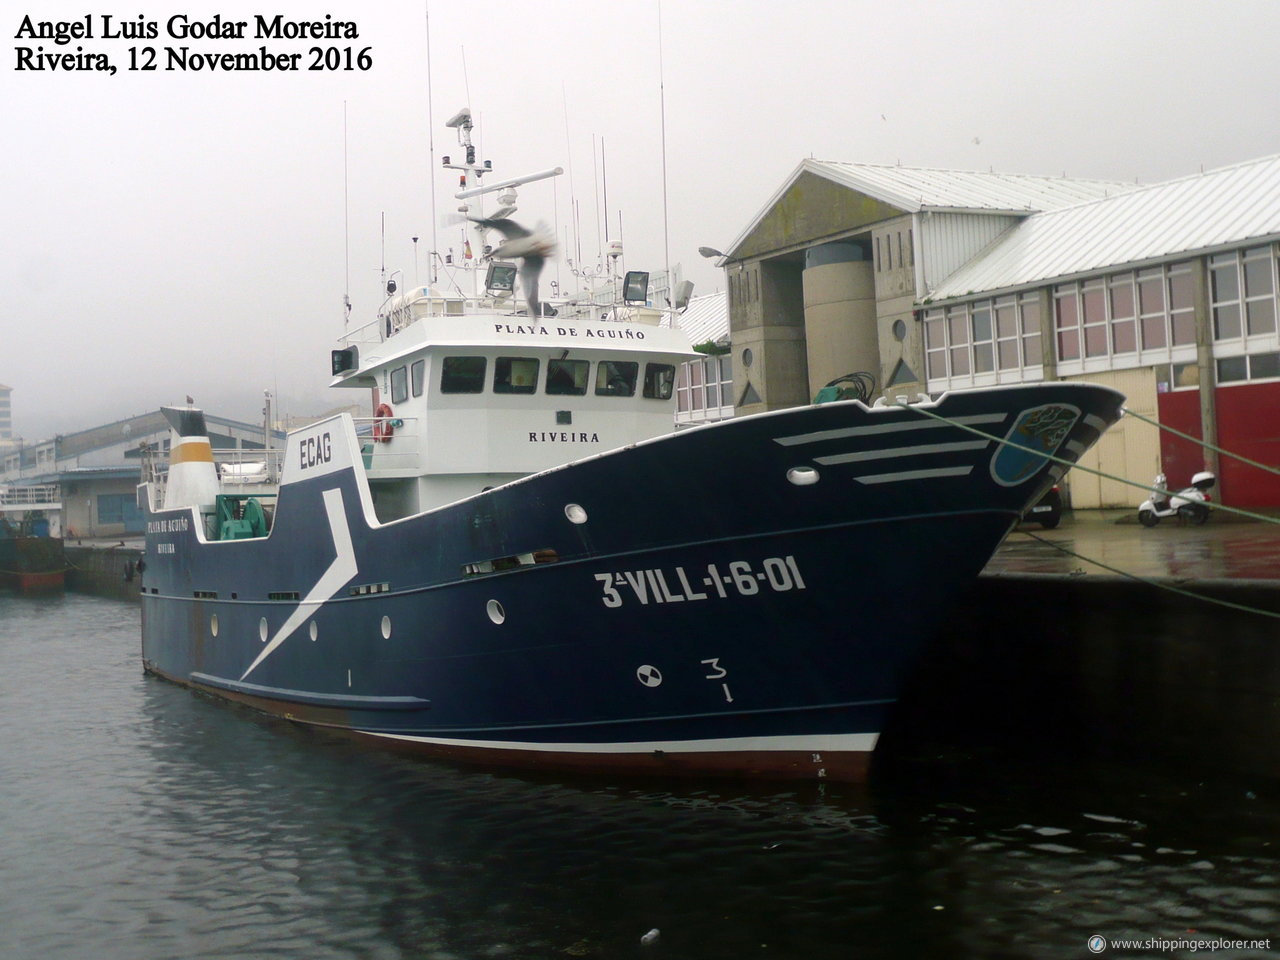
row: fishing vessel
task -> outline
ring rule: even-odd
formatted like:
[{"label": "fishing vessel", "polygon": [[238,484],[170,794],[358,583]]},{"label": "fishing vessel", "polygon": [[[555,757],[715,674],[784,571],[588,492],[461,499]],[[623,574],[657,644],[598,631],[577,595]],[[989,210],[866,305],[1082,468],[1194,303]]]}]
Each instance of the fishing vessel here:
[{"label": "fishing vessel", "polygon": [[25,594],[55,592],[63,589],[66,566],[61,535],[61,494],[57,484],[37,484],[33,485],[8,485],[0,487],[0,588],[9,588]]},{"label": "fishing vessel", "polygon": [[[860,780],[915,654],[1019,517],[1119,415],[1123,397],[1109,388],[1073,382],[1002,387],[900,401],[840,400],[673,431],[676,365],[695,355],[672,317],[646,303],[639,277],[617,303],[544,303],[528,290],[523,303],[513,294],[519,265],[490,255],[483,292],[468,296],[433,284],[391,294],[374,322],[345,336],[333,353],[331,387],[374,391],[373,417],[361,424],[345,413],[290,433],[278,486],[252,492],[219,476],[197,408],[167,408],[174,435],[167,474],[138,488],[147,530],[142,586],[144,668],[171,680],[302,723],[337,729],[382,745],[497,765],[608,772]],[[530,239],[508,233],[497,251],[520,257]]]}]

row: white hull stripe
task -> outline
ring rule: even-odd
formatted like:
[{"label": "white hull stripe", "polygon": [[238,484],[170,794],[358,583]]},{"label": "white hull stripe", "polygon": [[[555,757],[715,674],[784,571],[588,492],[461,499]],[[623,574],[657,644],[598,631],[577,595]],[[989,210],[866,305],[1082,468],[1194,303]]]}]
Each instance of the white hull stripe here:
[{"label": "white hull stripe", "polygon": [[826,465],[831,465],[871,460],[978,450],[985,448],[991,442],[984,440],[949,442],[860,451],[849,453],[815,457],[815,462]]},{"label": "white hull stripe", "polygon": [[655,752],[692,754],[730,752],[773,752],[790,751],[813,752],[870,752],[874,750],[879,733],[724,738],[678,741],[655,741],[596,743],[569,743],[460,739],[358,731],[369,735],[399,741],[482,749],[496,749],[584,754],[646,754]]},{"label": "white hull stripe", "polygon": [[962,476],[968,475],[973,469],[972,465],[967,466],[917,470],[860,476],[853,478],[864,484],[873,484],[888,483],[912,480]]},{"label": "white hull stripe", "polygon": [[1108,425],[1107,421],[1093,414],[1086,414],[1083,419],[1087,426],[1091,427],[1100,434],[1105,431]]},{"label": "white hull stripe", "polygon": [[945,427],[953,423],[969,425],[992,424],[1001,423],[1007,419],[1007,414],[983,414],[958,417],[948,421],[924,419],[828,430],[777,438],[773,438],[775,443],[784,446],[793,446],[835,439],[884,434]]}]

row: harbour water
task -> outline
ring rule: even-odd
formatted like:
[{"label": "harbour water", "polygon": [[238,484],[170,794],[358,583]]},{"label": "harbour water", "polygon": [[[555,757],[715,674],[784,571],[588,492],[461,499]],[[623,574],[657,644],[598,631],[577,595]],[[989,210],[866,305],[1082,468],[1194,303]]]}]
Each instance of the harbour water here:
[{"label": "harbour water", "polygon": [[50,600],[0,596],[0,952],[5,960],[144,960],[239,958],[662,958],[1076,958],[1090,956],[1090,936],[1145,945],[1104,947],[1109,956],[1189,956],[1208,952],[1206,941],[1267,941],[1215,951],[1218,957],[1280,956],[1280,793],[1275,782],[1207,782],[1174,770],[1047,757],[1021,762],[976,751],[905,760],[871,791],[829,784],[748,787],[731,783],[595,781],[507,774],[401,758],[200,696],[141,673],[136,604],[70,594]]}]

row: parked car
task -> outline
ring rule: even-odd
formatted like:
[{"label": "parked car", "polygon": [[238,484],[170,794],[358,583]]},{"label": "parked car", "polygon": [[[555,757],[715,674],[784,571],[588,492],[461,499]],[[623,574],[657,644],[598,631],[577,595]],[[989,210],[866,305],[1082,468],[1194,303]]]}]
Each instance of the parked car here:
[{"label": "parked car", "polygon": [[1038,523],[1045,529],[1052,529],[1058,526],[1062,517],[1063,504],[1059,486],[1055,484],[1045,493],[1043,497],[1022,516],[1022,522],[1029,522]]}]

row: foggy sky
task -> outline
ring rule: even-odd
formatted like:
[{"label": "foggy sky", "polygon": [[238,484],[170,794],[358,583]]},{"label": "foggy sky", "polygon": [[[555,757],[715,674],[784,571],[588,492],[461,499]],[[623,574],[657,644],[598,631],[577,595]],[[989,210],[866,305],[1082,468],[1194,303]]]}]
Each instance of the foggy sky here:
[{"label": "foggy sky", "polygon": [[[704,294],[724,287],[722,275],[695,252],[701,244],[726,250],[804,157],[1154,182],[1279,152],[1276,39],[1280,34],[1280,4],[1270,1],[1183,2],[806,3],[626,0],[592,6],[566,0],[470,3],[380,0],[376,3],[225,2],[214,6],[2,2],[0,17],[8,35],[0,116],[4,161],[0,187],[1,382],[13,388],[14,433],[32,441],[104,423],[191,396],[213,413],[256,421],[264,389],[274,391],[288,414],[316,413],[353,398],[326,388],[329,350],[344,328],[342,297],[350,291],[353,327],[371,319],[379,304],[381,268],[426,282],[433,226],[439,249],[462,249],[459,228],[438,225],[455,206],[456,174],[440,170],[438,156],[459,153],[445,121],[465,104],[475,113],[480,158],[493,160],[497,179],[564,165],[565,177],[522,188],[519,218],[570,230],[570,252],[594,263],[601,245],[601,144],[610,237],[625,242],[628,268],[664,268],[662,99],[665,103],[668,256]],[[329,73],[128,72],[129,46],[185,46],[204,52],[303,52],[313,45],[371,47],[372,70]],[[356,21],[359,40],[242,41],[176,40],[163,33],[166,20],[181,12],[196,20],[253,20],[253,14]],[[135,21],[139,14],[162,25],[156,40],[31,41],[14,38],[23,17]],[[119,72],[17,71],[14,47],[39,45],[52,53],[104,52]],[[562,256],[543,276],[573,286]]]}]

